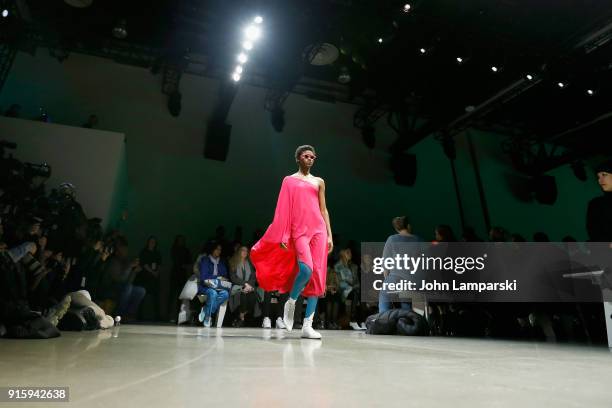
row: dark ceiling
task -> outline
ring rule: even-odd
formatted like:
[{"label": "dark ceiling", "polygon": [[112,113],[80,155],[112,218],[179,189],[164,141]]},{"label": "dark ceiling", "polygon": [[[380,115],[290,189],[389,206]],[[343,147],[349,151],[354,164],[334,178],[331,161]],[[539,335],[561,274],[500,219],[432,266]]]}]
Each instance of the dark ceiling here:
[{"label": "dark ceiling", "polygon": [[[430,134],[451,134],[469,126],[478,126],[521,138],[558,143],[574,152],[568,160],[600,153],[612,154],[611,122],[605,115],[612,110],[612,2],[597,0],[469,0],[385,1],[367,0],[276,0],[264,1],[162,0],[141,1],[95,0],[89,8],[76,9],[59,0],[18,0],[21,5],[27,5],[31,17],[22,14],[18,31],[13,25],[11,39],[22,47],[31,40],[32,32],[40,39],[67,51],[88,49],[100,53],[113,47],[135,47],[125,61],[152,66],[169,62],[184,70],[190,63],[205,61],[205,73],[218,76],[232,68],[239,48],[242,27],[256,14],[264,17],[264,38],[253,54],[244,81],[260,84],[285,92],[308,80],[322,84],[321,93],[342,90],[345,96],[336,99],[362,104],[358,127],[372,126],[386,112],[394,112],[398,119],[399,150],[404,150]],[[313,66],[303,59],[306,46],[330,42],[340,50],[340,57],[331,65]],[[123,40],[114,39],[110,33],[120,20],[125,20],[128,36]],[[338,76],[343,69],[352,77],[347,85],[338,85]],[[406,117],[419,117],[420,128],[411,126]],[[149,53],[148,58],[138,58],[137,53]],[[402,10],[406,3],[411,5],[409,13]],[[590,140],[602,140],[592,147]]]}]

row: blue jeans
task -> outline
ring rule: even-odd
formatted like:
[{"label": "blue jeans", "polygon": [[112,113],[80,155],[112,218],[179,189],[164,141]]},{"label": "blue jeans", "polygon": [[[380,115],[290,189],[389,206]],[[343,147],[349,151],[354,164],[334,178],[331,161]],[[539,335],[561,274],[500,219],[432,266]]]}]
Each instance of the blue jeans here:
[{"label": "blue jeans", "polygon": [[[389,298],[389,293],[385,290],[379,290],[379,313],[382,313],[391,309],[391,302]],[[412,310],[412,302],[401,302],[400,305],[401,309],[406,310]],[[400,279],[390,275],[384,280],[385,283],[394,282],[398,281]]]},{"label": "blue jeans", "polygon": [[229,296],[229,292],[226,290],[217,291],[216,289],[206,288],[204,293],[207,297],[206,302],[204,306],[205,314],[205,319],[210,318],[213,314],[217,312],[222,304],[228,300]]},{"label": "blue jeans", "polygon": [[147,291],[142,287],[138,286],[128,283],[121,288],[116,311],[116,315],[125,315],[135,317],[138,311],[138,309]]}]

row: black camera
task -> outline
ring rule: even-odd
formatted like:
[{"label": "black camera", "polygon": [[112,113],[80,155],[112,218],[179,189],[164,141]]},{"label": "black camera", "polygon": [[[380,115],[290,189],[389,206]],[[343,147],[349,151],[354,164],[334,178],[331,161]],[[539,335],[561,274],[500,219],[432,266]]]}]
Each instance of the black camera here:
[{"label": "black camera", "polygon": [[38,177],[49,178],[51,175],[51,167],[46,163],[36,164],[25,162],[23,165],[23,175],[26,180],[30,180],[38,176]]}]

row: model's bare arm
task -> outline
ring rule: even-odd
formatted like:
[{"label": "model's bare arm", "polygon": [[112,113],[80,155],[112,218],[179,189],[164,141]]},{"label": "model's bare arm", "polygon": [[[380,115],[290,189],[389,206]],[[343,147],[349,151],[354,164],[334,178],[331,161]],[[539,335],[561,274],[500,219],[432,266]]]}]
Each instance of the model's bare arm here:
[{"label": "model's bare arm", "polygon": [[333,242],[330,221],[329,213],[326,206],[325,195],[325,183],[323,179],[319,177],[319,198],[320,210],[326,225],[328,240],[328,254],[333,250]]}]

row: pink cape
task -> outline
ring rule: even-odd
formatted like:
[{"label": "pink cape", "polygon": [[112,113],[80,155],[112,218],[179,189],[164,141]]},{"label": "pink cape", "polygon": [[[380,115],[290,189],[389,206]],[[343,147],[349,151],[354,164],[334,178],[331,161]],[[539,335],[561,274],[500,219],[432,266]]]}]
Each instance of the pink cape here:
[{"label": "pink cape", "polygon": [[[287,293],[291,290],[298,271],[296,250],[294,242],[295,234],[303,235],[302,231],[296,231],[296,228],[307,231],[312,231],[324,229],[325,225],[318,208],[318,195],[312,186],[306,188],[298,183],[309,183],[288,175],[283,181],[279,195],[272,224],[268,228],[260,240],[252,247],[250,255],[255,268],[258,284],[266,291],[273,291],[277,290],[281,293]],[[324,295],[327,269],[327,257],[325,252],[324,259],[319,259],[313,269],[313,276],[302,293],[303,297]],[[311,213],[318,211],[319,219],[312,219],[303,213],[304,205],[315,206],[315,198],[317,209],[311,208]],[[280,247],[281,242],[287,244],[287,250]]]}]

